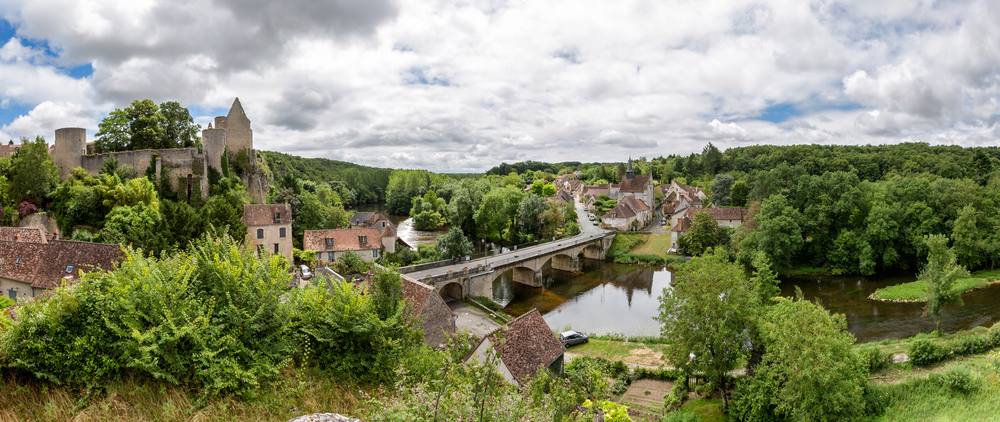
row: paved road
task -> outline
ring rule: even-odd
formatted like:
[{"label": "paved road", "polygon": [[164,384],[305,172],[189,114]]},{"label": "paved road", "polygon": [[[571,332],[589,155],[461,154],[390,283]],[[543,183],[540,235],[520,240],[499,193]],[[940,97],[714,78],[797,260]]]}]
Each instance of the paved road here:
[{"label": "paved road", "polygon": [[577,236],[539,245],[524,248],[483,258],[476,259],[457,264],[445,266],[410,273],[406,274],[415,279],[419,280],[429,274],[433,276],[443,274],[450,270],[457,272],[466,267],[473,268],[480,264],[486,265],[488,263],[514,259],[514,255],[518,255],[523,258],[527,252],[533,252],[539,254],[543,254],[549,251],[564,248],[558,244],[566,245],[570,242],[577,241],[589,241],[592,235],[595,238],[611,230],[604,230],[595,225],[588,219],[588,215],[581,203],[575,203],[578,213],[578,222],[581,228],[581,233]]},{"label": "paved road", "polygon": [[500,327],[500,325],[486,316],[479,310],[451,298],[446,298],[446,302],[451,310],[457,315],[456,326],[457,330],[467,330],[479,338],[483,337],[487,334]]}]

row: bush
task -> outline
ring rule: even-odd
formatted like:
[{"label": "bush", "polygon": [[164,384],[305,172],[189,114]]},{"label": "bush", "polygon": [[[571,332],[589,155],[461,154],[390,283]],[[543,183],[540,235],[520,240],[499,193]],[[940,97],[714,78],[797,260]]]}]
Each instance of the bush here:
[{"label": "bush", "polygon": [[262,384],[275,380],[292,355],[292,343],[283,330],[285,315],[278,300],[289,279],[288,268],[276,266],[228,237],[210,238],[199,240],[187,251],[157,259],[129,249],[115,271],[87,273],[71,288],[54,289],[50,294],[27,303],[20,308],[18,321],[0,337],[0,365],[25,371],[50,382],[97,389],[127,374],[183,385],[202,392],[203,397],[231,394],[246,398],[256,396]]},{"label": "bush", "polygon": [[974,391],[978,388],[979,381],[976,376],[972,373],[968,367],[956,365],[948,368],[938,373],[932,375],[933,379],[939,384],[953,393],[964,395]]},{"label": "bush", "polygon": [[5,296],[0,296],[0,311],[1,311],[5,308],[15,305],[16,303],[15,301]]},{"label": "bush", "polygon": [[869,373],[875,373],[886,367],[892,363],[892,356],[883,352],[878,347],[865,347],[858,350],[858,355],[868,368]]},{"label": "bush", "polygon": [[987,340],[989,347],[1000,347],[1000,324],[994,324],[990,329],[987,335]]},{"label": "bush", "polygon": [[948,350],[941,346],[926,339],[918,339],[911,344],[909,357],[913,364],[920,366],[927,366],[938,362],[944,359],[948,354]]},{"label": "bush", "polygon": [[663,416],[660,420],[660,422],[700,422],[702,419],[696,413],[687,411],[672,411]]},{"label": "bush", "polygon": [[987,337],[976,335],[969,335],[952,341],[947,344],[946,348],[956,355],[964,355],[984,353],[990,349],[990,346]]}]

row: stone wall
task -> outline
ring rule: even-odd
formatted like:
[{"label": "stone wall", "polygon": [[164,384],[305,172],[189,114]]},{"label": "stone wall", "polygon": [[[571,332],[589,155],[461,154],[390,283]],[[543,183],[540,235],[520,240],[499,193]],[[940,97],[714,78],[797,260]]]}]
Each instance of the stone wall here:
[{"label": "stone wall", "polygon": [[66,178],[74,168],[81,166],[81,157],[85,155],[87,146],[86,143],[86,130],[82,128],[63,128],[55,130],[54,153],[53,159],[59,170],[60,178]]}]

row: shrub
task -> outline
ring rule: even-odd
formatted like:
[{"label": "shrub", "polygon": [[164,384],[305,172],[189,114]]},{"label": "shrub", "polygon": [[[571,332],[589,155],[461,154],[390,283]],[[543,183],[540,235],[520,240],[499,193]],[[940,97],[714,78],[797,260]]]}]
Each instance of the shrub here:
[{"label": "shrub", "polygon": [[687,411],[672,411],[663,416],[660,420],[660,422],[700,422],[702,419],[696,413]]},{"label": "shrub", "polygon": [[920,366],[930,365],[938,362],[944,359],[948,353],[947,349],[926,339],[918,339],[911,344],[909,356],[913,364]]},{"label": "shrub", "polygon": [[970,335],[952,341],[947,344],[946,348],[956,355],[965,355],[983,353],[990,349],[990,345],[986,336]]},{"label": "shrub", "polygon": [[987,341],[990,347],[1000,347],[1000,324],[994,324],[990,329],[987,335]]},{"label": "shrub", "polygon": [[875,373],[886,367],[892,363],[892,356],[882,351],[876,347],[865,347],[858,350],[858,355],[868,368],[869,373]]},{"label": "shrub", "polygon": [[624,394],[628,388],[628,383],[626,379],[618,379],[612,387],[611,394],[616,396]]},{"label": "shrub", "polygon": [[975,375],[965,366],[956,365],[948,368],[940,372],[933,375],[933,379],[941,385],[953,393],[956,393],[964,395],[974,391],[978,388],[979,381]]},{"label": "shrub", "polygon": [[126,374],[155,379],[201,391],[203,397],[230,394],[252,398],[264,383],[274,380],[288,361],[292,351],[291,344],[283,329],[285,318],[278,299],[289,279],[288,268],[276,266],[228,237],[215,238],[207,237],[187,251],[157,259],[129,249],[114,272],[93,272],[85,275],[71,288],[55,289],[50,295],[28,302],[19,309],[19,318],[9,331],[0,336],[0,365],[23,370],[50,382],[97,389]]}]

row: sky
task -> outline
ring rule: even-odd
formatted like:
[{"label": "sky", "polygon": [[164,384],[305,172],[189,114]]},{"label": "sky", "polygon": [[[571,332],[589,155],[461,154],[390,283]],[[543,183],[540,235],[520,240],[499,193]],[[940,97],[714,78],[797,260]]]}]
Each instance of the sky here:
[{"label": "sky", "polygon": [[51,141],[58,127],[84,127],[93,141],[100,119],[138,99],[181,102],[204,127],[217,115],[225,115],[237,96],[252,122],[255,148],[390,168],[419,168],[442,172],[474,172],[521,160],[602,162],[700,152],[709,142],[721,149],[760,144],[892,144],[905,142],[994,147],[1000,140],[1000,1],[855,1],[557,0],[535,1],[471,0],[5,0],[0,3],[0,140],[42,136]]}]

